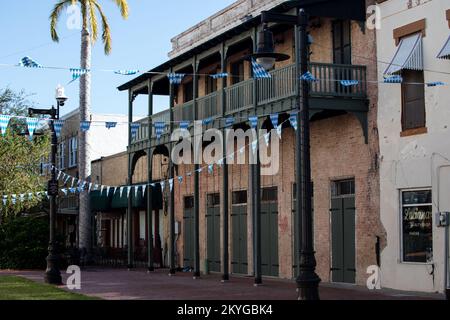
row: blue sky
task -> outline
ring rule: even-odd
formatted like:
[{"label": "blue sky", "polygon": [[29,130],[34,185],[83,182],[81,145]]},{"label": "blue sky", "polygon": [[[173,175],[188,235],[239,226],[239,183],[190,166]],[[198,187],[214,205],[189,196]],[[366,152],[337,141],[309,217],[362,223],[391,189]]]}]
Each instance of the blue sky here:
[{"label": "blue sky", "polygon": [[[162,1],[148,0],[129,0],[130,15],[128,20],[123,20],[112,0],[100,0],[112,28],[113,48],[111,55],[105,57],[101,41],[94,46],[92,60],[92,112],[97,113],[127,113],[127,93],[118,91],[116,87],[132,78],[111,73],[96,71],[94,69],[137,69],[145,71],[167,60],[167,54],[171,48],[170,39],[195,24],[234,2],[234,0],[166,0]],[[69,16],[64,12],[58,26],[59,35],[61,39],[59,43],[52,43],[49,30],[49,14],[56,0],[24,0],[20,1],[2,1],[0,5],[0,38],[2,42],[0,49],[0,64],[17,64],[22,57],[29,56],[44,66],[79,67],[80,51],[80,31],[67,29],[66,22]],[[15,90],[23,89],[34,96],[30,97],[38,107],[44,108],[54,104],[54,91],[57,84],[65,86],[69,100],[62,113],[78,108],[79,81],[66,85],[72,79],[68,70],[38,70],[23,68],[0,66],[0,88],[10,87]],[[136,101],[135,114],[146,115],[145,97]],[[156,99],[155,112],[167,108],[166,99]]]}]

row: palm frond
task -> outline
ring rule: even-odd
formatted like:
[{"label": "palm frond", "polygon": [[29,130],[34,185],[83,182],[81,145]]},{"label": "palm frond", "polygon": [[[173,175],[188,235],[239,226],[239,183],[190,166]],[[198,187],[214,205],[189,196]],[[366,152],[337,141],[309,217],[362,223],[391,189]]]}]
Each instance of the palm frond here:
[{"label": "palm frond", "polygon": [[50,20],[50,31],[52,40],[56,42],[59,42],[59,37],[56,30],[59,18],[63,10],[71,4],[74,4],[78,1],[74,0],[62,0],[56,4],[53,9],[51,13],[49,18]]},{"label": "palm frond", "polygon": [[93,2],[100,14],[102,22],[102,27],[103,31],[102,36],[102,40],[104,44],[104,51],[106,55],[109,55],[111,51],[112,47],[111,31],[109,26],[108,21],[101,7],[96,0],[92,0]]},{"label": "palm frond", "polygon": [[90,19],[91,34],[93,42],[96,42],[98,38],[98,27],[97,18],[96,14],[95,7],[94,3],[91,1],[90,0],[88,6],[89,6],[88,10],[89,10]]},{"label": "palm frond", "polygon": [[121,16],[125,19],[127,19],[129,14],[129,12],[127,0],[113,0],[120,9],[121,12]]}]

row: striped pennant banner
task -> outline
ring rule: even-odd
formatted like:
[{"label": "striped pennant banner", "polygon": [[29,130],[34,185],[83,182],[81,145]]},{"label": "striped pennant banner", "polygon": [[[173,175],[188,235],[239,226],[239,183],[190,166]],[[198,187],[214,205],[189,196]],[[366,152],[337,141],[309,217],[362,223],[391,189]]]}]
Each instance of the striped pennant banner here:
[{"label": "striped pennant banner", "polygon": [[251,116],[248,118],[252,129],[256,129],[257,127],[258,121],[258,117],[256,116]]},{"label": "striped pennant banner", "polygon": [[91,122],[89,121],[81,121],[80,124],[80,128],[82,132],[87,132],[90,128]]},{"label": "striped pennant banner", "polygon": [[253,58],[251,62],[252,64],[253,74],[254,78],[271,78],[271,75],[259,64],[258,64]]},{"label": "striped pennant banner", "polygon": [[134,75],[140,72],[138,71],[140,70],[117,70],[115,71],[114,72],[114,73],[120,75],[124,75],[128,76],[130,75]]},{"label": "striped pennant banner", "polygon": [[11,116],[9,115],[0,115],[0,127],[3,137],[6,133],[6,132],[9,122],[11,118]]},{"label": "striped pennant banner", "polygon": [[304,73],[300,78],[302,80],[308,81],[311,82],[317,82],[318,80],[318,79],[314,77],[311,73],[311,72],[307,71],[309,72]]},{"label": "striped pennant banner", "polygon": [[64,124],[64,120],[52,120],[54,129],[57,137],[59,138],[60,136],[61,131]]},{"label": "striped pennant banner", "polygon": [[189,126],[189,122],[187,121],[181,121],[179,127],[181,128],[179,129],[187,130]]},{"label": "striped pennant banner", "polygon": [[131,126],[131,134],[134,139],[140,127],[140,123],[132,123]]},{"label": "striped pennant banner", "polygon": [[386,75],[383,82],[386,83],[402,83],[403,80],[401,76],[397,75],[388,75],[387,77]]},{"label": "striped pennant banner", "polygon": [[207,125],[211,123],[212,122],[212,118],[207,118],[202,120],[203,125]]},{"label": "striped pennant banner", "polygon": [[227,117],[226,120],[226,126],[228,127],[233,125],[235,121],[234,117]]},{"label": "striped pennant banner", "polygon": [[142,185],[142,196],[144,199],[145,196],[147,185]]},{"label": "striped pennant banner", "polygon": [[41,65],[29,57],[27,56],[23,58],[22,58],[19,63],[19,66],[31,68],[42,68],[42,65]]},{"label": "striped pennant banner", "polygon": [[282,132],[282,124],[281,124],[277,126],[276,129],[277,133],[281,140]]},{"label": "striped pennant banner", "polygon": [[447,85],[443,82],[439,81],[436,82],[432,82],[426,83],[427,87],[443,86]]},{"label": "striped pennant banner", "polygon": [[108,129],[115,128],[117,126],[117,122],[105,122],[105,127]]},{"label": "striped pennant banner", "polygon": [[166,124],[164,123],[166,122],[155,122],[154,125],[155,129],[155,133],[158,140],[159,140],[165,129]]},{"label": "striped pennant banner", "polygon": [[26,122],[28,129],[30,141],[31,140],[33,139],[33,135],[38,123],[39,119],[37,118],[31,118],[27,117],[26,120]]},{"label": "striped pennant banner", "polygon": [[72,82],[76,80],[90,71],[91,70],[79,68],[70,68],[70,70],[72,77]]},{"label": "striped pennant banner", "polygon": [[270,132],[269,132],[265,134],[264,133],[264,138],[266,146],[268,146],[270,141]]},{"label": "striped pennant banner", "polygon": [[297,121],[297,114],[295,113],[291,113],[289,119],[291,126],[295,129],[293,130],[297,130],[298,126]]},{"label": "striped pennant banner", "polygon": [[257,138],[256,140],[252,141],[251,144],[252,150],[254,155],[256,153],[258,142]]},{"label": "striped pennant banner", "polygon": [[270,117],[273,127],[276,128],[278,125],[279,115],[277,114],[271,114]]},{"label": "striped pennant banner", "polygon": [[174,179],[169,179],[169,188],[172,193],[173,187],[173,185]]},{"label": "striped pennant banner", "polygon": [[185,74],[170,73],[167,75],[170,84],[174,84],[178,85],[181,84],[182,81],[185,76]]},{"label": "striped pennant banner", "polygon": [[211,74],[210,77],[214,79],[219,79],[228,77],[228,73],[218,73],[216,74]]},{"label": "striped pennant banner", "polygon": [[341,80],[340,83],[341,85],[346,87],[355,86],[359,84],[359,81],[357,80]]}]

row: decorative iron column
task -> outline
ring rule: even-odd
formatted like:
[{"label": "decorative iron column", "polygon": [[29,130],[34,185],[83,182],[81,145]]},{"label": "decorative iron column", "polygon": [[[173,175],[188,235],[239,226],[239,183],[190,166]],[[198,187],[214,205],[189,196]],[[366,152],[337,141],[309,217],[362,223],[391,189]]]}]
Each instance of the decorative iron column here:
[{"label": "decorative iron column", "polygon": [[[199,166],[196,160],[195,164],[194,183],[194,248],[194,270],[193,279],[200,277],[200,264],[199,231],[199,213],[200,209],[199,188],[200,188],[199,177],[200,173],[198,172]],[[197,103],[198,91],[198,64],[197,57],[198,56],[194,55],[193,62],[193,108],[194,122],[198,117]]]},{"label": "decorative iron column", "polygon": [[[62,284],[62,279],[59,267],[60,258],[58,250],[58,245],[55,239],[56,227],[56,199],[58,192],[58,182],[56,178],[56,168],[57,138],[55,128],[54,120],[59,118],[56,114],[56,110],[52,107],[51,119],[53,120],[51,123],[51,175],[47,191],[50,199],[50,228],[48,252],[49,253],[46,259],[47,263],[47,266],[44,279],[46,283],[59,285]],[[58,111],[59,109],[59,101],[58,104]]]},{"label": "decorative iron column", "polygon": [[[132,198],[133,194],[131,191],[127,199],[128,202],[127,207],[127,239],[128,257],[127,268],[129,269],[133,268],[133,242],[132,229],[133,231],[132,224],[133,220],[132,215],[133,215],[132,208]],[[129,97],[128,120],[128,145],[131,149],[132,140],[131,131],[131,126],[133,119],[133,107],[134,93],[129,89]],[[129,149],[128,154],[128,179],[127,183],[129,187],[132,185],[132,154]]]},{"label": "decorative iron column", "polygon": [[308,17],[304,9],[299,9],[298,14],[298,29],[299,33],[296,37],[297,42],[296,47],[298,52],[296,62],[300,95],[299,100],[299,107],[297,117],[297,122],[299,127],[296,133],[296,166],[297,196],[296,208],[299,219],[301,232],[299,270],[299,275],[296,280],[298,287],[299,295],[299,299],[304,300],[319,300],[318,286],[320,279],[315,272],[316,262],[313,241],[312,207],[311,198],[311,175],[310,152],[309,92],[308,83],[306,80],[300,80],[301,75],[305,74],[308,70],[308,57],[309,53],[307,28],[308,26]]},{"label": "decorative iron column", "polygon": [[153,150],[151,145],[152,133],[152,125],[153,103],[153,82],[149,79],[148,86],[148,140],[149,146],[147,150],[147,172],[148,176],[147,183],[147,241],[148,267],[148,272],[154,271],[153,246],[153,211],[152,186],[150,185],[152,182],[152,170]]},{"label": "decorative iron column", "polygon": [[[169,206],[170,224],[169,228],[170,232],[169,238],[170,244],[169,243],[170,253],[170,264],[169,275],[175,275],[176,270],[175,263],[175,212],[174,189],[175,182],[171,190],[169,190],[170,194]],[[173,123],[174,119],[174,111],[173,113],[174,105],[174,85],[170,83],[170,113],[169,136],[173,131],[174,127]],[[169,179],[174,179],[174,167],[173,162],[171,157],[172,151],[173,146],[172,141],[169,141]]]},{"label": "decorative iron column", "polygon": [[[252,206],[253,212],[253,237],[254,241],[253,245],[254,261],[254,277],[255,275],[254,284],[256,286],[262,284],[261,263],[261,190],[260,169],[259,146],[257,146],[254,154],[251,145],[250,147],[251,156],[248,158],[253,162],[252,167],[253,167],[252,174],[252,187],[253,193],[252,198],[253,202]],[[257,116],[258,98],[258,79],[254,77],[253,84],[253,93],[254,115]],[[256,51],[257,45],[257,27],[254,28],[253,45],[254,51]],[[258,139],[258,131],[259,121],[258,121],[255,129],[256,133],[256,139]]]},{"label": "decorative iron column", "polygon": [[[222,281],[229,281],[229,191],[228,178],[227,147],[226,123],[223,123],[223,166],[222,193],[223,197],[221,202],[223,215],[223,229],[222,238],[223,247],[222,266],[223,268]],[[227,82],[227,78],[225,77],[220,81],[222,82],[221,95],[221,99],[222,113],[223,119],[225,119],[226,111],[226,96],[225,89]],[[221,72],[226,74],[226,61],[227,49],[222,41],[221,52]]]}]

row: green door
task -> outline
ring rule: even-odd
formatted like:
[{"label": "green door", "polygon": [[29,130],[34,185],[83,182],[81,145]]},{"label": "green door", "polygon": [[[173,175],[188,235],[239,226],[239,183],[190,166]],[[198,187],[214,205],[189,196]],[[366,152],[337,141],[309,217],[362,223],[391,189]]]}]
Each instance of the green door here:
[{"label": "green door", "polygon": [[[355,208],[354,185],[354,180],[347,180],[333,183],[335,186],[332,191],[331,207],[330,211],[331,217],[331,232],[332,250],[331,254],[332,266],[331,270],[333,282],[355,283],[355,276],[356,272],[355,265]],[[344,184],[348,186],[340,186],[337,184]]]},{"label": "green door", "polygon": [[279,272],[278,240],[278,204],[277,187],[267,188],[262,189],[261,204],[261,269],[262,275],[273,276],[278,276]]},{"label": "green door", "polygon": [[248,274],[247,249],[247,191],[237,191],[233,192],[232,201],[231,226],[232,228],[232,257],[231,261],[233,273],[242,274]]},{"label": "green door", "polygon": [[220,272],[221,265],[220,252],[220,196],[219,192],[214,194],[207,194],[207,211],[206,215],[207,229],[207,259],[209,270],[215,272]]},{"label": "green door", "polygon": [[188,267],[193,268],[194,264],[194,197],[189,196],[184,198],[184,203],[183,226],[183,239],[184,243],[183,256],[183,267]]}]

